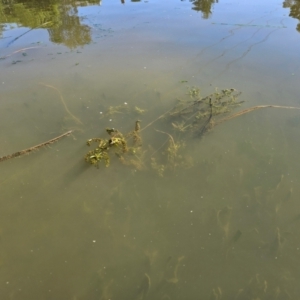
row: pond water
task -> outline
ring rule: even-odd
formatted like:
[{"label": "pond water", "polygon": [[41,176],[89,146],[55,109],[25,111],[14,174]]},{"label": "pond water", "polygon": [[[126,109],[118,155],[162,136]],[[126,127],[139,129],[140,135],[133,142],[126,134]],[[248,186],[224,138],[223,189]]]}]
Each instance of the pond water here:
[{"label": "pond water", "polygon": [[[300,299],[300,259],[300,159],[300,98],[300,47],[300,0],[278,1],[199,0],[193,1],[107,1],[9,0],[0,2],[0,109],[0,158],[48,141],[72,130],[70,134],[24,155],[0,161],[0,299],[68,299],[72,300],[205,299],[211,300]],[[212,101],[205,97],[233,88],[238,105],[228,107],[225,100],[219,108],[231,109],[221,116],[214,116]],[[87,139],[100,138],[106,145],[97,155],[109,155],[110,164],[107,168],[102,160],[94,167],[83,158],[98,146],[99,142],[86,146]],[[207,111],[200,110],[182,119],[169,117],[179,100],[190,109],[203,100]],[[190,134],[200,111],[206,118],[200,134]],[[128,137],[128,152],[113,146],[130,132],[133,139]],[[109,137],[105,128],[115,128],[124,135],[114,132]],[[254,106],[269,106],[264,108],[252,110]],[[135,129],[136,120],[141,127]]]}]

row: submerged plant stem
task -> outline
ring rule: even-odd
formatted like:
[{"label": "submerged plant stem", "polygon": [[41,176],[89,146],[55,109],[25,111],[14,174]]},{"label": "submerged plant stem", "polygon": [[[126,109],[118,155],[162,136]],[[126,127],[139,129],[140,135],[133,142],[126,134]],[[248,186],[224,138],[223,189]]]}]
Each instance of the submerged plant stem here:
[{"label": "submerged plant stem", "polygon": [[276,108],[291,109],[295,109],[300,110],[300,107],[283,106],[273,105],[261,105],[257,106],[251,107],[247,109],[246,109],[234,114],[222,119],[214,124],[216,125],[220,124],[226,121],[234,118],[240,116],[258,109],[267,108]]},{"label": "submerged plant stem", "polygon": [[68,135],[72,133],[72,130],[69,131],[59,136],[47,141],[29,148],[16,152],[12,154],[1,157],[0,158],[0,162],[16,157],[26,154],[27,154],[42,147],[49,145],[57,141],[63,137]]},{"label": "submerged plant stem", "polygon": [[82,125],[83,124],[80,119],[79,119],[70,112],[67,106],[61,93],[56,87],[40,82],[39,84],[54,89],[59,94],[60,98],[61,101],[64,107],[66,112],[71,116],[74,121],[75,119],[75,122]]},{"label": "submerged plant stem", "polygon": [[145,130],[147,128],[157,121],[161,119],[165,116],[174,109],[172,108],[170,109],[164,113],[154,120],[145,126],[139,131],[141,131]]},{"label": "submerged plant stem", "polygon": [[174,148],[176,147],[175,142],[172,136],[168,133],[160,130],[155,130],[158,132],[168,135],[171,141]]}]

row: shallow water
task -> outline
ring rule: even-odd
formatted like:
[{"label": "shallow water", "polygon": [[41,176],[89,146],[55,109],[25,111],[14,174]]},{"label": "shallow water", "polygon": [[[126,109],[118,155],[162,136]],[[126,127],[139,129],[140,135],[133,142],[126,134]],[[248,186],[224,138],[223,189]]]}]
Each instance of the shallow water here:
[{"label": "shallow water", "polygon": [[[297,15],[300,1],[226,1],[156,1],[134,2],[64,1],[64,6],[57,1],[9,1],[0,4],[0,58],[1,107],[0,157],[37,145],[71,130],[72,134],[30,154],[0,162],[0,291],[3,299],[112,299],[240,299],[298,299],[300,294],[299,182],[300,178],[299,144],[300,113],[297,109],[267,108],[253,111],[216,126],[199,139],[172,132],[167,119],[159,117],[175,105],[177,99],[189,99],[188,91],[197,86],[205,97],[216,89],[234,88],[242,93],[237,100],[245,101],[231,113],[258,105],[271,105],[300,107],[299,95],[300,69],[300,36]],[[97,168],[86,163],[83,158],[90,149],[85,142],[92,137],[109,138],[104,128],[113,127],[125,134],[132,130],[137,119],[141,119],[142,157],[126,166],[112,154],[110,166],[106,168],[102,161]],[[184,164],[174,165],[161,176],[153,166],[153,158],[165,165],[169,134],[177,142],[186,141],[178,157],[184,159]],[[127,110],[109,115],[109,107],[121,106]],[[139,116],[135,110],[136,106],[147,111]]]}]

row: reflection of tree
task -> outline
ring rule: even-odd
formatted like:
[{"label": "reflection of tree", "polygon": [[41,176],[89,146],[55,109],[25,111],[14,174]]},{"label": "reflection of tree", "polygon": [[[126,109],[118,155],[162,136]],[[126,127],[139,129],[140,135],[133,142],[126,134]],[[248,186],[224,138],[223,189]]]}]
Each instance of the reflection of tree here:
[{"label": "reflection of tree", "polygon": [[50,21],[55,24],[58,20],[59,16],[58,7],[58,1],[47,1],[43,0],[39,1],[27,1],[9,0],[5,1],[0,1],[0,23],[13,23],[22,26],[32,28],[38,27],[44,23]]},{"label": "reflection of tree", "polygon": [[[290,8],[290,12],[289,16],[290,16],[299,20],[300,22],[300,0],[287,0],[283,2],[283,7],[286,8]],[[300,31],[300,24],[299,22],[296,28],[299,33]]]},{"label": "reflection of tree", "polygon": [[212,8],[212,4],[217,3],[218,3],[218,0],[190,0],[191,3],[192,1],[193,7],[192,9],[198,11],[202,11],[202,14],[203,18],[208,19],[212,12],[211,10]]},{"label": "reflection of tree", "polygon": [[[22,0],[0,0],[0,24],[12,24],[25,27],[34,28],[42,27],[48,29],[51,41],[58,43],[62,43],[71,48],[91,42],[90,28],[85,25],[81,25],[79,17],[77,15],[78,12],[77,7],[93,4],[99,4],[100,0],[79,1],[73,0]],[[0,35],[2,34],[3,26],[0,30]]]},{"label": "reflection of tree", "polygon": [[62,17],[58,26],[56,27],[49,28],[48,31],[49,32],[51,41],[57,43],[62,43],[70,48],[74,48],[77,46],[81,46],[91,42],[90,28],[86,25],[81,25],[79,17],[77,15],[78,11],[76,6],[71,6],[63,5],[60,9],[60,13]]},{"label": "reflection of tree", "polygon": [[5,27],[3,23],[5,22],[1,22],[1,20],[4,20],[5,18],[3,10],[3,3],[0,1],[0,37],[2,37],[2,34],[4,30],[4,26]]}]

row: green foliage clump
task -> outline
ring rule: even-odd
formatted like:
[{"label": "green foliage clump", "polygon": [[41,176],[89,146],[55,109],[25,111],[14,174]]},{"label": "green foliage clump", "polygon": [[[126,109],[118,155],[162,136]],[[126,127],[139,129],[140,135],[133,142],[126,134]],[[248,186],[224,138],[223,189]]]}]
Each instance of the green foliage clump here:
[{"label": "green foliage clump", "polygon": [[95,149],[88,152],[85,157],[85,161],[93,165],[98,166],[99,162],[104,161],[106,166],[107,167],[108,167],[110,163],[110,159],[108,153],[109,149],[115,149],[115,154],[120,155],[128,151],[126,140],[120,132],[114,129],[107,128],[106,130],[110,137],[109,139],[92,138],[87,141],[87,145],[89,146],[94,142],[98,143],[98,147],[95,148]]},{"label": "green foliage clump", "polygon": [[[87,140],[87,145],[90,146],[94,142],[98,143],[98,145],[95,149],[88,152],[85,156],[85,161],[89,163],[98,167],[100,162],[103,160],[107,168],[110,164],[110,160],[109,151],[111,154],[112,150],[123,164],[133,166],[137,169],[142,169],[144,164],[140,161],[144,153],[139,153],[142,142],[140,135],[140,122],[138,119],[135,123],[134,131],[132,131],[124,137],[121,132],[113,128],[107,128],[106,131],[111,137],[108,139],[94,138]],[[129,159],[124,159],[124,154],[130,154],[132,157]],[[128,148],[128,143],[129,139],[132,139],[132,146]]]},{"label": "green foliage clump", "polygon": [[237,98],[240,94],[234,89],[224,89],[220,91],[217,90],[213,93],[205,97],[200,97],[200,90],[197,88],[192,88],[188,91],[189,99],[187,100],[179,100],[179,103],[168,113],[167,118],[170,119],[173,129],[178,132],[185,133],[189,132],[195,135],[200,136],[211,128],[214,122],[213,118],[231,111],[235,107],[243,102],[237,102]]}]

